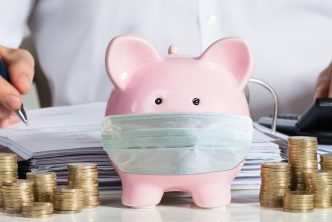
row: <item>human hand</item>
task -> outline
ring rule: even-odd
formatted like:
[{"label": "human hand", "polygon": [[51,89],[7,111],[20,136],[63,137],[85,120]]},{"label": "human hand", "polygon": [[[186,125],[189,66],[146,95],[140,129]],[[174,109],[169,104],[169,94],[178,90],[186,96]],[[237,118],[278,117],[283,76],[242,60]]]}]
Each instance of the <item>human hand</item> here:
[{"label": "human hand", "polygon": [[317,80],[316,87],[315,98],[332,98],[332,63],[331,61],[330,65],[321,72]]},{"label": "human hand", "polygon": [[28,51],[20,49],[13,49],[0,46],[0,58],[5,64],[9,74],[10,79],[10,83],[1,77],[0,78],[0,128],[9,126],[20,121],[15,112],[15,111],[19,109],[22,103],[22,94],[27,94],[31,86],[34,74],[34,60],[32,56]]}]

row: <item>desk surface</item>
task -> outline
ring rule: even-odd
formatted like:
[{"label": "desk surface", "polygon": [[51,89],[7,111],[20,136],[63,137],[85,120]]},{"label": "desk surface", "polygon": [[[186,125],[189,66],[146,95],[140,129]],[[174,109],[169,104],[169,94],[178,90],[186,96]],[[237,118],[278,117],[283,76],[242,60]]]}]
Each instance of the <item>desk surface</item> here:
[{"label": "desk surface", "polygon": [[120,204],[120,192],[105,193],[102,197],[102,206],[94,209],[87,209],[78,214],[56,215],[46,219],[36,219],[24,218],[20,216],[13,216],[0,212],[0,222],[22,222],[27,221],[31,222],[35,221],[68,222],[132,222],[205,222],[228,222],[232,221],[245,222],[259,221],[264,222],[310,222],[315,221],[320,222],[331,221],[332,215],[332,209],[315,209],[315,211],[310,213],[287,213],[282,211],[282,209],[273,209],[263,208],[259,206],[258,197],[258,191],[238,191],[232,193],[232,203],[224,209],[201,209],[192,205],[191,198],[187,197],[182,197],[171,195],[165,197],[160,205],[155,208],[147,209],[138,209],[126,208]]}]

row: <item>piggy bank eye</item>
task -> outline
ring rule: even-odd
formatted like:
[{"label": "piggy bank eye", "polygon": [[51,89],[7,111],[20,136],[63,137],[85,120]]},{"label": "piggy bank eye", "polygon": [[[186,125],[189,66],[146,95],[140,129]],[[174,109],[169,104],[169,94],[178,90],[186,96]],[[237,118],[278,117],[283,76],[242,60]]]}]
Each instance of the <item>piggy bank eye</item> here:
[{"label": "piggy bank eye", "polygon": [[200,101],[200,99],[198,98],[194,98],[192,101],[193,104],[195,105],[199,105]]},{"label": "piggy bank eye", "polygon": [[160,98],[156,98],[155,100],[155,104],[160,105],[162,103],[162,99]]}]

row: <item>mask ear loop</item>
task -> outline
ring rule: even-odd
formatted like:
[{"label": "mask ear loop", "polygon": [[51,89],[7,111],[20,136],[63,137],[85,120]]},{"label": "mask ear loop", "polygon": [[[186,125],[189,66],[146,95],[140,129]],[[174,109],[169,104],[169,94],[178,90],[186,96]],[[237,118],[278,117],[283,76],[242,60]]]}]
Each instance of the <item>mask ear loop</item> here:
[{"label": "mask ear loop", "polygon": [[[249,81],[250,83],[254,83],[264,87],[266,89],[270,92],[273,98],[274,102],[274,106],[272,118],[271,130],[274,134],[276,131],[277,120],[278,110],[278,105],[279,105],[278,101],[278,97],[275,90],[268,84],[262,80],[256,79],[251,78]],[[248,102],[249,104],[250,99],[249,90],[247,86],[245,88],[245,94]]]}]

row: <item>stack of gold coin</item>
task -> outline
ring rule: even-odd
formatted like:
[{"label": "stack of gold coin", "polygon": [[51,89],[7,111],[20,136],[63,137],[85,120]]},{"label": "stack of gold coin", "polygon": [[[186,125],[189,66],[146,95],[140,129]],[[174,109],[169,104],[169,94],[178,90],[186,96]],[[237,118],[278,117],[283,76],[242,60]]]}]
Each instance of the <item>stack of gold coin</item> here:
[{"label": "stack of gold coin", "polygon": [[0,183],[0,208],[4,207],[3,206],[3,194],[2,183]]},{"label": "stack of gold coin", "polygon": [[70,163],[72,164],[68,164],[68,187],[71,188],[83,188],[84,194],[84,206],[88,208],[96,207],[100,205],[99,191],[98,180],[98,169],[96,164],[90,163]]},{"label": "stack of gold coin", "polygon": [[82,208],[84,207],[84,203],[83,201],[84,197],[82,188],[70,188],[63,186],[60,186],[56,187],[53,199],[53,204],[55,212],[56,213],[76,213],[81,212]]},{"label": "stack of gold coin", "polygon": [[6,182],[3,183],[3,196],[4,208],[4,212],[9,213],[21,213],[22,211],[22,204],[26,203],[30,203],[34,201],[33,192],[33,182],[28,180],[16,180],[18,181],[12,183]]},{"label": "stack of gold coin", "polygon": [[303,191],[289,191],[285,193],[284,198],[284,211],[291,212],[308,212],[313,211],[314,207],[314,194]]},{"label": "stack of gold coin", "polygon": [[3,205],[2,188],[1,189],[3,182],[14,182],[16,181],[18,176],[17,173],[18,166],[17,165],[17,154],[5,153],[0,152],[0,207],[4,206]]},{"label": "stack of gold coin", "polygon": [[332,171],[323,171],[311,172],[305,171],[305,175],[307,187],[307,191],[308,191],[315,194],[315,198],[314,203],[316,208],[327,208],[332,207]]},{"label": "stack of gold coin", "polygon": [[54,189],[56,186],[57,181],[56,180],[56,174],[53,172],[30,172],[26,174],[27,179],[33,181],[34,183],[33,190],[35,201],[42,202],[52,202],[53,192],[54,194]]},{"label": "stack of gold coin", "polygon": [[305,191],[306,189],[305,185],[305,181],[303,173],[305,171],[317,171],[318,166],[317,157],[317,138],[313,137],[293,136],[288,138],[288,161],[291,165],[292,173],[292,190],[296,190]]},{"label": "stack of gold coin", "polygon": [[50,217],[53,213],[53,205],[52,203],[42,202],[33,202],[31,203],[24,203],[22,206],[22,213],[24,217],[33,218],[38,218],[42,217],[42,218],[46,217]]},{"label": "stack of gold coin", "polygon": [[18,167],[17,162],[17,156],[16,154],[6,153],[0,153],[0,183],[7,182],[15,182],[17,179],[17,171]]},{"label": "stack of gold coin", "polygon": [[322,170],[332,170],[332,155],[331,153],[329,154],[321,154],[320,157],[320,165]]},{"label": "stack of gold coin", "polygon": [[288,190],[291,183],[291,169],[289,163],[277,163],[272,162],[270,163],[263,163],[261,166],[261,178],[260,201],[260,205],[266,207],[283,207],[283,201],[284,193]]}]

